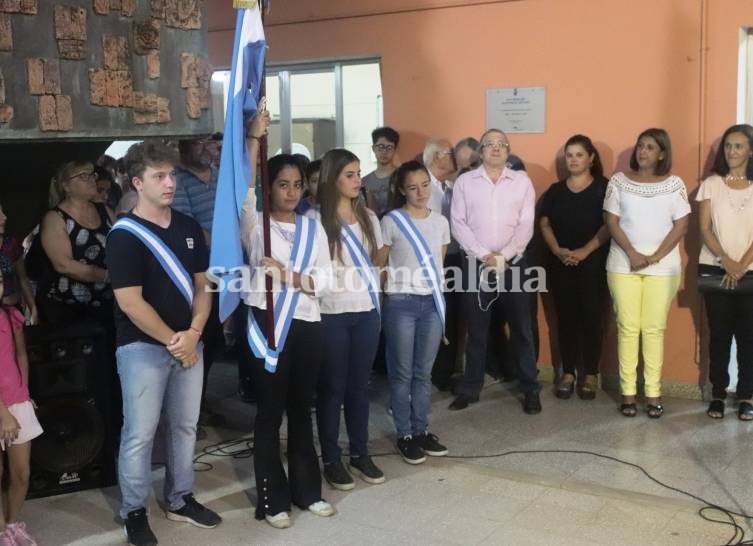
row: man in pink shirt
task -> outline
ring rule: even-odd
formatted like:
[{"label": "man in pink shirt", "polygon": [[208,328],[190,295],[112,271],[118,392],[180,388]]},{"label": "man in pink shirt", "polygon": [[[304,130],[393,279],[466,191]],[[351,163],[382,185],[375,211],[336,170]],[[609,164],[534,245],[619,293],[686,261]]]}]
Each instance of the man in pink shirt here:
[{"label": "man in pink shirt", "polygon": [[[480,139],[481,166],[460,176],[454,186],[451,214],[453,235],[468,256],[464,263],[465,304],[464,312],[468,325],[465,374],[457,389],[457,396],[449,408],[453,410],[465,409],[471,403],[478,401],[484,378],[490,322],[494,305],[504,305],[511,332],[511,339],[517,359],[519,386],[524,395],[523,408],[526,413],[535,414],[541,411],[535,344],[529,294],[525,292],[526,276],[527,263],[523,253],[533,234],[535,210],[535,193],[530,179],[524,171],[514,171],[506,167],[510,146],[506,135],[499,129],[489,129]],[[499,291],[489,289],[496,281]]]}]

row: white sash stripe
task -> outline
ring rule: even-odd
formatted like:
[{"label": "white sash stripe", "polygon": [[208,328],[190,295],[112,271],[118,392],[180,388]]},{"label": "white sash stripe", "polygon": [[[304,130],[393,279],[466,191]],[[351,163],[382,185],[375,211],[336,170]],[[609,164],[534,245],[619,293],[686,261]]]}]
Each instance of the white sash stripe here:
[{"label": "white sash stripe", "polygon": [[343,224],[341,234],[341,238],[353,261],[361,278],[368,286],[372,303],[377,312],[381,314],[379,299],[380,286],[374,270],[374,266],[367,252],[348,225]]}]

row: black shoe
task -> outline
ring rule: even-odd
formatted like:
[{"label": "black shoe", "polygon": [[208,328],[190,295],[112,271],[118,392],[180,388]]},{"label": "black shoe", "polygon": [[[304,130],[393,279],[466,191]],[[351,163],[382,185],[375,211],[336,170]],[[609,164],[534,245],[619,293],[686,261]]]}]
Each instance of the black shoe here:
[{"label": "black shoe", "polygon": [[359,476],[361,479],[370,484],[380,484],[385,482],[385,477],[383,473],[373,462],[370,456],[366,455],[354,458],[351,458],[349,465],[351,472]]},{"label": "black shoe", "polygon": [[539,414],[542,410],[542,406],[540,401],[539,392],[529,392],[524,395],[523,408],[524,412],[530,415]]},{"label": "black shoe", "polygon": [[435,380],[437,381],[432,381],[433,385],[441,392],[448,392],[452,390],[453,386],[452,381],[446,380],[448,381],[441,381]]},{"label": "black shoe", "polygon": [[424,451],[415,437],[408,436],[397,439],[397,446],[403,459],[406,463],[415,465],[423,463],[426,459]]},{"label": "black shoe", "polygon": [[252,404],[256,402],[256,396],[252,381],[250,378],[239,379],[238,395],[241,401],[247,403]]},{"label": "black shoe", "polygon": [[416,443],[420,446],[427,455],[437,457],[447,456],[448,452],[447,447],[440,443],[436,435],[429,433],[426,433],[415,436]]},{"label": "black shoe", "polygon": [[215,528],[223,519],[215,512],[207,508],[194,499],[193,493],[182,496],[185,503],[183,507],[175,511],[167,511],[166,516],[168,520],[190,523],[198,527],[208,529]]},{"label": "black shoe", "polygon": [[454,401],[449,405],[449,409],[454,411],[466,409],[470,405],[468,404],[474,403],[479,401],[479,395],[470,396],[463,394],[458,394]]},{"label": "black shoe", "polygon": [[149,526],[146,510],[143,508],[129,512],[125,521],[125,530],[127,537],[128,543],[133,546],[156,546],[158,542],[156,537]]},{"label": "black shoe", "polygon": [[205,408],[200,409],[200,413],[198,421],[198,425],[203,426],[207,426],[212,427],[225,425],[226,421],[225,417],[220,414]]},{"label": "black shoe", "polygon": [[323,475],[326,481],[334,488],[342,491],[346,491],[354,489],[355,485],[353,478],[347,470],[342,462],[338,460],[334,463],[324,464],[323,471]]}]

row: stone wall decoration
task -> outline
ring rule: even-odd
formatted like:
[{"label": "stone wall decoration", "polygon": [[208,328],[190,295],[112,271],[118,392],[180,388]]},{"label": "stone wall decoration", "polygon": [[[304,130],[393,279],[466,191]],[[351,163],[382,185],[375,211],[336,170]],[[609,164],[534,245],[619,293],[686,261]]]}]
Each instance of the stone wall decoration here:
[{"label": "stone wall decoration", "polygon": [[107,80],[106,71],[103,69],[89,69],[90,101],[92,105],[102,106],[106,106],[106,84]]},{"label": "stone wall decoration", "polygon": [[13,51],[13,39],[11,19],[8,15],[0,12],[0,51]]},{"label": "stone wall decoration", "polygon": [[52,94],[61,94],[61,86],[60,67],[58,59],[45,59],[33,58],[27,60],[27,69],[29,93],[33,95]]},{"label": "stone wall decoration", "polygon": [[165,19],[165,0],[150,0],[151,8],[151,14],[152,18],[159,19]]},{"label": "stone wall decoration", "polygon": [[196,30],[201,28],[201,12],[202,4],[201,0],[164,0],[165,21],[168,26],[184,30]]},{"label": "stone wall decoration", "polygon": [[83,60],[87,57],[86,40],[87,36],[86,31],[86,9],[60,5],[56,5],[54,11],[54,18],[55,34],[58,45],[58,50],[60,58],[70,60]]},{"label": "stone wall decoration", "polygon": [[207,59],[187,52],[183,52],[180,57],[181,75],[181,87],[186,89],[186,112],[189,118],[194,119],[201,117],[202,111],[210,108],[211,104],[210,84],[211,76],[211,67]]},{"label": "stone wall decoration", "polygon": [[198,81],[196,69],[196,56],[191,53],[183,52],[180,57],[181,75],[181,88],[193,88],[198,87]]},{"label": "stone wall decoration", "polygon": [[135,21],[133,24],[133,34],[134,52],[139,55],[146,55],[151,51],[160,49],[160,33],[161,23],[157,20],[149,20],[147,21]]},{"label": "stone wall decoration", "polygon": [[42,95],[39,100],[39,123],[41,131],[68,131],[72,129],[73,121],[71,102],[71,97],[64,95]]},{"label": "stone wall decoration", "polygon": [[102,39],[103,43],[104,57],[104,68],[110,70],[130,70],[130,58],[128,41],[126,37],[122,36],[117,36],[105,34]]},{"label": "stone wall decoration", "polygon": [[21,0],[20,5],[20,13],[30,15],[36,15],[38,12],[38,7],[37,0]]},{"label": "stone wall decoration", "polygon": [[12,120],[14,113],[13,107],[5,103],[6,99],[6,93],[5,82],[4,77],[2,71],[0,71],[0,124],[8,123]]},{"label": "stone wall decoration", "polygon": [[0,0],[0,11],[11,13],[20,13],[21,4],[20,0]]},{"label": "stone wall decoration", "polygon": [[149,52],[146,57],[147,61],[147,74],[148,78],[152,79],[156,79],[160,77],[160,58],[159,51],[155,50]]},{"label": "stone wall decoration", "polygon": [[109,0],[93,0],[93,10],[95,14],[100,15],[105,15],[109,14]]}]

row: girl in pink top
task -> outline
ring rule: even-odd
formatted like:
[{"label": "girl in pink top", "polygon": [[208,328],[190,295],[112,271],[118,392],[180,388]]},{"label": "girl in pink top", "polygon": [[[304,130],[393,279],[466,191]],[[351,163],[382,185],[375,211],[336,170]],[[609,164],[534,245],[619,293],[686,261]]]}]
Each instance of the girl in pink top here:
[{"label": "girl in pink top", "polygon": [[[0,306],[0,448],[7,453],[9,479],[8,498],[0,517],[0,546],[31,546],[37,544],[25,529],[25,524],[17,519],[27,493],[30,469],[31,440],[42,433],[28,390],[28,362],[23,333],[24,316],[14,307]],[[2,277],[0,273],[0,300],[3,293]],[[4,457],[0,456],[0,474],[2,474]]]}]

